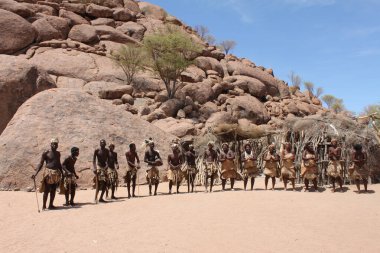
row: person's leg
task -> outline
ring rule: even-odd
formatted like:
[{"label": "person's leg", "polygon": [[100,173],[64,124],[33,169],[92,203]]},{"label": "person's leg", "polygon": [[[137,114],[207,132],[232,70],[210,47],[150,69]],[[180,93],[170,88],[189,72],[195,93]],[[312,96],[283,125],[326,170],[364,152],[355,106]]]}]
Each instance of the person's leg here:
[{"label": "person's leg", "polygon": [[248,177],[247,177],[243,179],[244,187],[245,192],[246,190],[248,181]]},{"label": "person's leg", "polygon": [[226,183],[227,180],[226,179],[222,179],[222,189],[224,192]]},{"label": "person's leg", "polygon": [[293,189],[294,192],[295,190],[295,179],[293,178],[292,177],[291,181]]},{"label": "person's leg", "polygon": [[254,184],[255,183],[255,179],[253,176],[251,179],[251,192],[253,190]]},{"label": "person's leg", "polygon": [[357,187],[357,193],[360,193],[360,180],[359,179],[355,179],[355,183]]},{"label": "person's leg", "polygon": [[272,190],[273,192],[276,182],[276,178],[274,177],[270,178],[272,179]]},{"label": "person's leg", "polygon": [[337,179],[340,189],[341,193],[343,190],[343,186],[342,188],[343,182],[343,181],[341,177],[338,177]]},{"label": "person's leg", "polygon": [[231,189],[235,189],[234,188],[235,179],[233,178],[229,179],[231,180]]},{"label": "person's leg", "polygon": [[50,184],[50,200],[49,207],[47,208],[52,209],[56,208],[55,207],[53,203],[54,203],[54,200],[55,198],[57,185],[56,184],[52,184],[51,186]]},{"label": "person's leg", "polygon": [[304,181],[305,187],[306,187],[305,191],[308,190],[309,190],[309,180],[305,178]]},{"label": "person's leg", "polygon": [[190,180],[191,182],[191,192],[194,192],[194,188],[195,174],[191,174]]},{"label": "person's leg", "polygon": [[101,196],[100,194],[99,202],[106,202],[103,198],[104,194],[106,190],[106,182],[104,181],[99,181],[99,183],[101,191]]},{"label": "person's leg", "polygon": [[171,194],[172,190],[173,181],[171,180],[169,180],[169,194]]},{"label": "person's leg", "polygon": [[130,192],[131,178],[127,176],[126,182],[127,180],[126,184],[127,183],[128,198],[132,197],[131,196]]},{"label": "person's leg", "polygon": [[159,183],[158,180],[155,184],[154,196],[155,195],[157,195],[157,191]]},{"label": "person's leg", "polygon": [[73,184],[71,186],[71,192],[70,201],[70,205],[73,206],[75,205],[74,200],[76,192],[76,186],[77,185]]},{"label": "person's leg", "polygon": [[116,187],[115,183],[113,183],[111,187],[112,187],[111,190],[112,192],[111,199],[116,199],[115,195],[114,195]]},{"label": "person's leg", "polygon": [[64,206],[69,206],[69,200],[70,190],[69,189],[65,189],[65,202]]},{"label": "person's leg", "polygon": [[135,193],[136,185],[137,175],[134,175],[132,178],[132,197],[136,197]]},{"label": "person's leg", "polygon": [[212,190],[214,182],[214,176],[212,176],[211,179],[210,188],[210,192],[212,192]]},{"label": "person's leg", "polygon": [[287,177],[283,177],[284,189],[286,192],[287,188],[288,178]]},{"label": "person's leg", "polygon": [[334,177],[330,177],[331,182],[333,187],[332,192],[335,192],[335,178]]},{"label": "person's leg", "polygon": [[317,191],[318,190],[317,179],[315,179],[317,178],[313,179],[314,190]]},{"label": "person's leg", "polygon": [[368,180],[366,179],[363,180],[364,188],[365,192],[368,192],[367,188],[368,184]]},{"label": "person's leg", "polygon": [[268,180],[269,180],[269,176],[265,175],[265,190],[267,190]]},{"label": "person's leg", "polygon": [[49,193],[50,193],[50,184],[47,184],[46,182],[44,183],[45,185],[43,196],[43,204],[42,209],[46,209],[46,205]]},{"label": "person's leg", "polygon": [[149,181],[149,194],[151,197],[152,193],[152,184],[150,180]]}]

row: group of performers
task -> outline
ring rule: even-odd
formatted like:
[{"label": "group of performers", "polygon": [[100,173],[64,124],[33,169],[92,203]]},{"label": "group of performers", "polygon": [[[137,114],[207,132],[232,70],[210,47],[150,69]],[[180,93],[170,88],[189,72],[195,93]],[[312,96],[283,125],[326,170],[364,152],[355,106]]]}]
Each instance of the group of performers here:
[{"label": "group of performers", "polygon": [[[236,178],[241,176],[244,183],[244,190],[247,190],[248,181],[250,181],[250,190],[253,190],[256,177],[260,175],[260,168],[257,155],[253,150],[251,143],[246,143],[241,157],[242,165],[242,174],[238,173],[235,153],[230,147],[228,143],[223,143],[220,150],[216,150],[213,142],[209,142],[203,156],[203,167],[205,192],[212,192],[215,180],[220,177],[222,184],[222,190],[225,190],[227,180],[230,179],[230,186],[233,191]],[[58,185],[60,188],[60,192],[65,194],[66,201],[64,205],[75,206],[74,199],[77,186],[76,180],[79,178],[75,170],[75,164],[79,155],[79,148],[71,147],[71,154],[64,159],[62,163],[58,149],[58,139],[51,139],[51,150],[43,152],[35,173],[32,177],[33,181],[45,163],[43,177],[39,191],[43,194],[43,209],[46,209],[47,200],[50,193],[50,200],[48,209],[54,209],[54,200]],[[119,181],[118,172],[119,168],[118,155],[115,151],[115,144],[110,144],[107,149],[105,140],[100,140],[100,147],[94,151],[93,162],[94,181],[96,190],[95,197],[95,202],[105,202],[104,195],[111,191],[111,199],[116,199],[115,194]],[[269,179],[271,179],[271,190],[275,189],[276,177],[280,177],[284,184],[284,189],[287,190],[288,182],[291,181],[293,192],[295,188],[296,171],[295,162],[296,156],[290,143],[284,143],[280,153],[278,153],[274,144],[269,145],[263,155],[263,173],[265,177],[265,187],[267,191]],[[193,145],[187,145],[184,151],[178,141],[171,144],[172,152],[167,159],[168,166],[167,173],[167,178],[169,182],[169,194],[171,194],[173,185],[175,185],[177,194],[184,178],[187,182],[188,192],[193,192],[196,175],[200,172],[196,162],[197,157]],[[152,195],[152,189],[154,185],[153,195],[157,195],[157,190],[160,180],[158,167],[162,166],[163,162],[153,140],[146,140],[147,147],[145,151],[144,160],[148,168],[146,172],[146,179],[149,186],[149,194]],[[317,191],[318,167],[318,156],[313,147],[312,143],[308,143],[303,150],[302,157],[301,176],[304,181],[306,191],[310,190],[310,182]],[[349,169],[349,173],[356,185],[360,194],[360,183],[363,182],[366,193],[369,173],[366,167],[367,155],[360,144],[355,144],[351,157],[352,164]],[[342,191],[343,184],[342,151],[336,139],[332,139],[328,152],[329,158],[327,172],[333,187],[332,192],[336,192],[336,182]],[[138,171],[141,167],[135,144],[131,143],[125,155],[128,166],[124,179],[128,192],[128,198],[136,197],[135,192]],[[132,182],[132,195],[130,188]]]}]

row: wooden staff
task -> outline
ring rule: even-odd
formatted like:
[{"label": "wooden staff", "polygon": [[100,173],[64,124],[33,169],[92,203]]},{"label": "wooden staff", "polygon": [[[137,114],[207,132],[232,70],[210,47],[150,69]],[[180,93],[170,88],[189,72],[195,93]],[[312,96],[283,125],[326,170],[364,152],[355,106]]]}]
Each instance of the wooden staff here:
[{"label": "wooden staff", "polygon": [[37,203],[38,213],[40,213],[39,205],[37,191],[36,182],[34,177],[33,180],[35,189],[36,203]]}]

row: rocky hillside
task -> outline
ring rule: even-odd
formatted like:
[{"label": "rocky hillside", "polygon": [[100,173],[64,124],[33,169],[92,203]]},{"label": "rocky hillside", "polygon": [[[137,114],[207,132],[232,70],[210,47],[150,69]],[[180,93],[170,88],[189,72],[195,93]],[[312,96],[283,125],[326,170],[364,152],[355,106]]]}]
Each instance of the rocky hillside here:
[{"label": "rocky hillside", "polygon": [[[0,143],[11,145],[10,141],[21,131],[25,131],[28,142],[17,141],[18,147],[33,165],[39,160],[36,152],[27,150],[35,149],[39,152],[52,136],[58,136],[66,142],[64,149],[91,136],[90,142],[82,147],[96,147],[99,137],[109,138],[113,141],[130,136],[125,141],[139,140],[162,130],[169,134],[161,140],[168,142],[172,135],[182,138],[189,138],[204,133],[208,127],[223,122],[236,122],[243,117],[255,124],[268,126],[273,128],[280,127],[287,118],[326,113],[319,100],[311,94],[305,94],[298,91],[291,95],[286,83],[276,78],[272,69],[259,66],[247,59],[241,59],[231,55],[226,55],[215,47],[202,42],[193,29],[169,14],[161,8],[150,3],[124,0],[81,1],[44,0],[0,0],[0,116],[1,120],[0,133],[4,131],[0,138]],[[177,26],[192,37],[194,41],[202,46],[203,50],[195,59],[194,64],[182,73],[183,86],[177,93],[176,98],[168,100],[163,82],[149,72],[139,73],[134,82],[130,86],[125,84],[125,74],[108,56],[112,50],[116,50],[125,43],[139,44],[145,35],[153,33],[169,23]],[[70,114],[61,117],[62,105],[74,101],[70,109],[81,108],[87,109],[72,115],[88,130],[77,133],[84,134],[71,140],[70,129],[75,130]],[[0,182],[13,184],[10,169],[18,167],[23,169],[25,164],[18,159],[10,162],[9,166],[3,163],[0,167]],[[4,130],[6,126],[21,104],[38,92],[51,88],[63,89],[55,92],[58,97],[55,106],[53,92],[45,92],[24,105]],[[29,119],[24,110],[37,110],[29,107],[41,108],[35,119]],[[95,118],[100,126],[102,117],[106,118],[99,133],[97,127],[90,128]],[[91,104],[82,105],[77,98],[83,96],[83,101],[91,100],[84,93],[92,94]],[[145,123],[139,123],[142,128],[151,130],[139,132],[133,126],[141,118]],[[1,151],[0,162],[10,156],[6,149]],[[116,124],[122,124],[125,130],[115,131]],[[104,103],[108,110],[96,112],[95,108],[101,108]],[[91,159],[91,155],[86,153],[80,157],[86,160]],[[38,146],[31,140],[31,135],[38,139]],[[26,127],[34,133],[28,136]],[[49,109],[43,107],[45,102],[49,104]],[[63,103],[63,98],[67,98],[67,103]],[[50,97],[46,102],[43,96]],[[48,116],[44,116],[42,112],[46,112]]]}]

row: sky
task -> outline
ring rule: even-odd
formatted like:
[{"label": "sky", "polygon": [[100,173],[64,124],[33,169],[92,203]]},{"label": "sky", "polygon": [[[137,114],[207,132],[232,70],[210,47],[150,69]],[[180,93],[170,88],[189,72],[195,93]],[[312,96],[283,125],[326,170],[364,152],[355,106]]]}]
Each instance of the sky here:
[{"label": "sky", "polygon": [[231,52],[239,57],[251,59],[255,64],[274,69],[275,76],[290,83],[289,76],[291,70],[299,75],[303,81],[309,81],[324,89],[324,94],[331,94],[343,100],[347,110],[357,113],[361,113],[366,105],[380,103],[380,0],[149,0],[147,1],[161,6],[170,14],[177,17],[189,26],[201,25],[206,26],[217,41],[232,40],[237,41],[237,47]]}]

